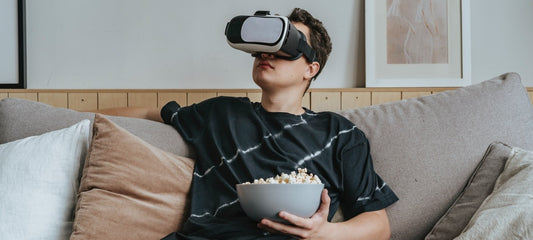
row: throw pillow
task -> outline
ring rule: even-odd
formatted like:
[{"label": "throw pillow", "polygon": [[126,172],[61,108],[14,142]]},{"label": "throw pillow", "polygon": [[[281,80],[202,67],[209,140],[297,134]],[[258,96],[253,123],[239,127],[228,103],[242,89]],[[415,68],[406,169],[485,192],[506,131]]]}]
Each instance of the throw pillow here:
[{"label": "throw pillow", "polygon": [[84,120],[70,127],[46,133],[42,135],[29,137],[0,145],[0,239],[68,239],[72,229],[73,213],[77,190],[81,162],[84,158],[88,146],[90,127],[90,120]]},{"label": "throw pillow", "polygon": [[461,240],[464,239],[530,239],[533,235],[533,206],[531,196],[533,196],[533,157],[533,152],[524,150],[520,148],[514,147],[505,168],[498,178],[493,192],[485,200],[473,217],[461,235],[455,239]]},{"label": "throw pillow", "polygon": [[188,194],[192,177],[193,161],[187,158],[177,156],[152,146],[114,123],[102,115],[96,114],[94,122],[92,142],[87,157],[80,184],[79,196],[71,239],[161,239],[170,233],[178,230],[186,210],[185,207],[188,203]]},{"label": "throw pillow", "polygon": [[437,223],[426,237],[425,240],[452,239],[458,236],[468,223],[476,211],[485,199],[492,191],[499,175],[502,171],[508,158],[512,148],[504,143],[498,142],[494,142],[487,149],[484,156],[464,189],[454,203]]}]

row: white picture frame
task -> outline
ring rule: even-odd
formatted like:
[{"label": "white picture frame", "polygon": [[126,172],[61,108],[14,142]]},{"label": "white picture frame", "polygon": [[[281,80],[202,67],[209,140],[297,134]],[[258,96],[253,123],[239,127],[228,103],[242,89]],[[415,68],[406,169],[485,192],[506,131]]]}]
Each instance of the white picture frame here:
[{"label": "white picture frame", "polygon": [[[392,15],[394,4],[400,4],[400,0],[365,0],[365,68],[366,72],[365,87],[458,87],[471,85],[470,10],[470,0],[441,0],[446,2],[441,4],[446,5],[446,19],[447,27],[446,37],[447,41],[445,45],[447,54],[445,62],[433,63],[411,63],[407,61],[402,63],[396,63],[387,58],[391,55],[387,42],[387,18]],[[405,37],[399,40],[398,44],[405,44],[409,38]],[[409,56],[404,48],[404,55]],[[422,12],[419,16],[427,13]]]},{"label": "white picture frame", "polygon": [[0,89],[11,88],[26,88],[26,44],[25,40],[26,36],[25,31],[25,0],[8,0],[4,1],[0,1]]}]

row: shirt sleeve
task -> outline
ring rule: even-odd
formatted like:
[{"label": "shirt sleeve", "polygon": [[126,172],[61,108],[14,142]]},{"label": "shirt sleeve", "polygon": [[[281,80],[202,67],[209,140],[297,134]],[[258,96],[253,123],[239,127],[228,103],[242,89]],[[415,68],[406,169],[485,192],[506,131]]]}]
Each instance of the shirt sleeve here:
[{"label": "shirt sleeve", "polygon": [[381,210],[392,204],[399,199],[396,195],[374,170],[368,141],[362,132],[356,132],[358,140],[356,145],[348,148],[342,152],[343,178],[344,191],[342,197],[341,206],[345,217],[350,218],[364,212]]},{"label": "shirt sleeve", "polygon": [[202,134],[205,129],[206,121],[206,112],[204,108],[206,104],[194,104],[190,106],[182,107],[175,101],[171,101],[164,106],[161,110],[161,116],[164,122],[173,126],[182,136],[187,142],[192,142],[196,139]]}]

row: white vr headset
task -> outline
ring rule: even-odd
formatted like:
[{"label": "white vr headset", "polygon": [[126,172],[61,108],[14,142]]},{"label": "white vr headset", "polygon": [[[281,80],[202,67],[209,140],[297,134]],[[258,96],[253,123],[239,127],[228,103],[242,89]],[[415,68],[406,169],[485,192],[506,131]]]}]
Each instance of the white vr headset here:
[{"label": "white vr headset", "polygon": [[[226,26],[225,35],[230,46],[236,49],[244,51],[252,54],[252,56],[256,57],[263,53],[267,53],[274,54],[276,57],[289,60],[295,60],[303,56],[310,62],[317,61],[316,56],[316,51],[307,44],[305,35],[300,31],[289,21],[287,17],[274,15],[270,15],[270,11],[258,11],[252,16],[235,16]],[[275,54],[280,51],[286,54],[283,55]]]}]

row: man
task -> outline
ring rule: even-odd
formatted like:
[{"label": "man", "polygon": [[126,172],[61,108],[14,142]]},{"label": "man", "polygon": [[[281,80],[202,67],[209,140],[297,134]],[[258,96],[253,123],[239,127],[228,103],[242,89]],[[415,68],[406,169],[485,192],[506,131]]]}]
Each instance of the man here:
[{"label": "man", "polygon": [[[198,155],[195,166],[191,191],[191,212],[181,232],[169,234],[165,239],[380,239],[389,239],[390,229],[385,208],[398,200],[396,196],[374,171],[368,142],[364,134],[345,118],[331,112],[315,113],[302,107],[302,97],[310,85],[324,67],[331,48],[330,38],[321,23],[305,10],[295,9],[288,18],[295,27],[305,35],[307,42],[316,52],[316,59],[306,56],[288,60],[286,52],[254,53],[253,80],[262,90],[261,103],[252,103],[246,98],[219,97],[186,107],[181,107],[175,102],[168,103],[159,113],[155,110],[130,109],[123,112],[106,112],[109,114],[142,117],[165,122],[174,126],[187,141],[194,146]],[[301,218],[286,212],[280,212],[279,216],[291,224],[283,224],[264,219],[257,223],[246,217],[238,202],[235,184],[276,175],[285,172],[294,171],[298,168],[307,168],[308,172],[318,175],[325,185],[319,209],[311,218]],[[329,222],[340,205],[347,221],[335,223]]]}]

